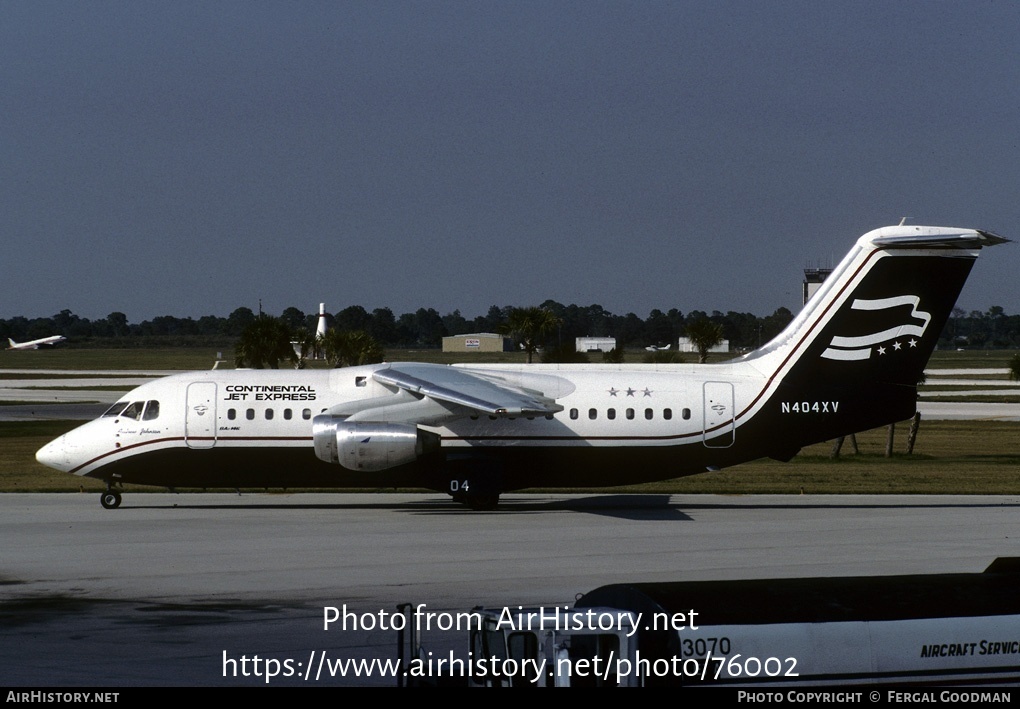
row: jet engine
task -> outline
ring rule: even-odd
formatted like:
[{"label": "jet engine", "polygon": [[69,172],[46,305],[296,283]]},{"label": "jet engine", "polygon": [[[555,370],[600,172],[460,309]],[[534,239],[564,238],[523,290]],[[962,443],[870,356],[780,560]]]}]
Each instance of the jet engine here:
[{"label": "jet engine", "polygon": [[313,419],[313,443],[316,455],[321,460],[359,471],[379,471],[410,463],[425,455],[439,450],[442,438],[437,434],[423,430],[412,424],[362,423],[347,423],[346,418],[320,414]]}]

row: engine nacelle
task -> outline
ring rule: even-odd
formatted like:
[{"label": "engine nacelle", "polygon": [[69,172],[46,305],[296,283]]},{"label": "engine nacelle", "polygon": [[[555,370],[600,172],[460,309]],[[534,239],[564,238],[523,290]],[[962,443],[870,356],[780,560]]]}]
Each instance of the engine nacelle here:
[{"label": "engine nacelle", "polygon": [[411,424],[362,423],[346,423],[346,418],[320,414],[313,419],[313,442],[316,455],[319,459],[358,471],[380,471],[412,462],[425,455],[439,450],[441,443],[440,436]]}]

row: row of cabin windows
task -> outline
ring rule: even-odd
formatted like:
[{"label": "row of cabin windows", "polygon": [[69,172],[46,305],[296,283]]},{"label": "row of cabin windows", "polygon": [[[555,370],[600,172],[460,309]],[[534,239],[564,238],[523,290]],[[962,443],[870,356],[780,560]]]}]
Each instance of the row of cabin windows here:
[{"label": "row of cabin windows", "polygon": [[[673,417],[673,412],[671,408],[664,408],[661,413],[663,420],[671,420]],[[652,420],[655,416],[655,410],[651,408],[645,408],[643,412],[645,420]],[[617,416],[617,410],[614,408],[608,408],[605,413],[606,417],[610,420],[615,420]],[[624,415],[627,420],[633,420],[636,416],[636,411],[632,408],[628,408],[624,411]],[[598,409],[594,408],[589,408],[587,414],[589,420],[596,420],[598,417]],[[691,411],[688,407],[681,409],[681,418],[688,421],[691,417]],[[580,414],[579,409],[573,408],[569,411],[570,419],[575,420],[579,418]]]},{"label": "row of cabin windows", "polygon": [[[674,411],[670,408],[663,408],[661,414],[663,420],[672,420]],[[655,417],[655,410],[651,408],[647,408],[643,410],[643,415],[646,420],[653,420]],[[636,412],[634,408],[629,408],[624,411],[624,415],[627,420],[633,420],[636,416]],[[606,417],[610,420],[615,420],[617,417],[617,411],[614,407],[606,410]],[[576,408],[569,409],[569,418],[576,421],[580,416],[580,411]],[[598,417],[598,409],[591,407],[588,411],[588,418],[595,421]],[[691,411],[688,407],[681,409],[681,418],[688,421],[691,417]],[[549,420],[554,420],[553,414],[548,414],[543,417]],[[473,420],[478,420],[480,415],[473,415],[469,418]],[[488,418],[492,420],[499,418],[491,414]],[[534,420],[535,416],[527,416],[527,420]],[[510,416],[511,421],[516,417]]]},{"label": "row of cabin windows", "polygon": [[[143,402],[118,402],[109,408],[102,416],[107,417],[115,416],[137,420],[153,420],[159,417],[159,402],[154,400]],[[646,420],[653,420],[656,414],[652,408],[645,408],[643,414]],[[255,409],[248,408],[244,413],[246,420],[253,420],[257,417]],[[293,420],[295,411],[288,408],[282,411],[284,420]],[[265,420],[274,420],[276,410],[269,408],[264,410]],[[627,420],[633,420],[636,416],[635,409],[629,408],[624,411],[624,415]],[[672,408],[664,408],[662,412],[662,419],[671,420],[673,416]],[[569,419],[576,420],[581,416],[578,408],[573,408],[569,410]],[[227,420],[236,420],[239,412],[231,407],[227,412]],[[610,420],[615,420],[617,416],[616,408],[608,408],[605,415]],[[681,418],[688,421],[692,415],[690,409],[684,407],[681,411]],[[309,420],[312,416],[312,410],[305,408],[300,413],[302,419]],[[598,417],[598,410],[591,407],[588,411],[588,418],[595,421]],[[554,419],[552,414],[544,416],[550,420]],[[476,414],[472,419],[478,419]]]},{"label": "row of cabin windows", "polygon": [[[273,420],[275,416],[275,409],[268,408],[264,410],[264,416],[266,420]],[[256,417],[255,409],[248,408],[244,413],[247,420],[254,420]],[[236,420],[238,413],[236,409],[231,408],[227,410],[227,416],[228,420]],[[288,408],[283,410],[283,419],[290,420],[294,418],[294,411]],[[300,412],[301,418],[305,420],[311,419],[312,415],[311,410],[306,408]]]}]

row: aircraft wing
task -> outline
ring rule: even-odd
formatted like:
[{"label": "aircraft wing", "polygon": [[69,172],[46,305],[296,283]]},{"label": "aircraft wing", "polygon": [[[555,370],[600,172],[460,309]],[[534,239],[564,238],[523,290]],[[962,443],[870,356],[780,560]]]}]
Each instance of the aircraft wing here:
[{"label": "aircraft wing", "polygon": [[375,380],[436,401],[470,409],[490,415],[545,415],[560,412],[564,408],[542,391],[511,382],[495,373],[474,371],[444,366],[409,363],[402,363],[377,370],[372,375]]}]

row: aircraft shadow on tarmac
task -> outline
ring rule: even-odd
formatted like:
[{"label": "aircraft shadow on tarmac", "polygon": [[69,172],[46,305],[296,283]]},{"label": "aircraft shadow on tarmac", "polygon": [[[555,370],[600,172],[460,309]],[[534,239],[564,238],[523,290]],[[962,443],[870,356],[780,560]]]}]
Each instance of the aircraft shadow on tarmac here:
[{"label": "aircraft shadow on tarmac", "polygon": [[[277,503],[267,502],[230,504],[221,502],[210,504],[174,502],[168,505],[156,504],[133,505],[129,496],[120,509],[165,509],[169,508],[239,510],[263,509],[324,510],[369,510],[374,509],[425,515],[486,515],[535,514],[545,512],[580,512],[634,520],[663,521],[694,521],[685,511],[719,509],[776,510],[847,509],[939,509],[1020,507],[1020,498],[1007,497],[1004,501],[982,499],[969,500],[967,496],[949,496],[933,502],[930,495],[918,500],[910,496],[890,496],[887,502],[861,501],[858,496],[824,496],[816,502],[790,495],[790,502],[778,502],[773,495],[766,501],[754,495],[726,497],[724,502],[696,502],[688,498],[665,494],[643,495],[614,495],[598,494],[588,497],[552,498],[546,495],[523,495],[504,498],[496,510],[474,511],[450,499],[424,496],[419,500],[392,501],[386,494],[379,494],[368,502],[361,500],[354,502],[292,503],[283,498]],[[197,500],[201,498],[188,494],[183,499]],[[871,499],[879,496],[859,496]]]},{"label": "aircraft shadow on tarmac", "polygon": [[[641,495],[597,495],[567,499],[551,499],[545,496],[535,496],[533,500],[525,496],[505,498],[495,511],[472,511],[462,504],[451,500],[423,496],[421,500],[395,502],[380,494],[377,501],[340,503],[291,503],[281,499],[280,503],[264,502],[252,504],[247,502],[235,504],[219,502],[212,504],[174,502],[168,505],[160,504],[131,505],[131,496],[126,496],[120,510],[164,510],[168,508],[192,509],[253,510],[263,509],[324,510],[369,510],[374,509],[425,515],[447,515],[451,516],[529,514],[557,511],[572,511],[610,516],[633,520],[662,521],[691,519],[682,510],[683,505],[672,503],[669,494]],[[185,499],[197,499],[189,494]]]},{"label": "aircraft shadow on tarmac", "polygon": [[884,509],[983,508],[1020,507],[1020,499],[1004,501],[969,500],[964,496],[952,496],[941,499],[903,497],[892,503],[863,501],[852,495],[842,499],[828,495],[816,502],[793,496],[789,502],[773,499],[763,500],[757,496],[726,497],[722,502],[702,502],[668,494],[599,494],[566,498],[551,498],[545,495],[504,497],[497,509],[489,511],[473,511],[450,499],[424,496],[420,499],[395,501],[387,495],[381,494],[370,501],[308,503],[304,502],[294,503],[282,498],[277,502],[201,504],[199,496],[185,495],[184,499],[196,501],[183,503],[132,505],[128,496],[121,509],[163,509],[167,508],[241,510],[261,509],[326,510],[383,510],[420,515],[448,515],[453,516],[476,515],[498,516],[560,512],[574,512],[599,515],[635,521],[694,521],[686,512],[693,510],[733,509],[740,510]]}]

